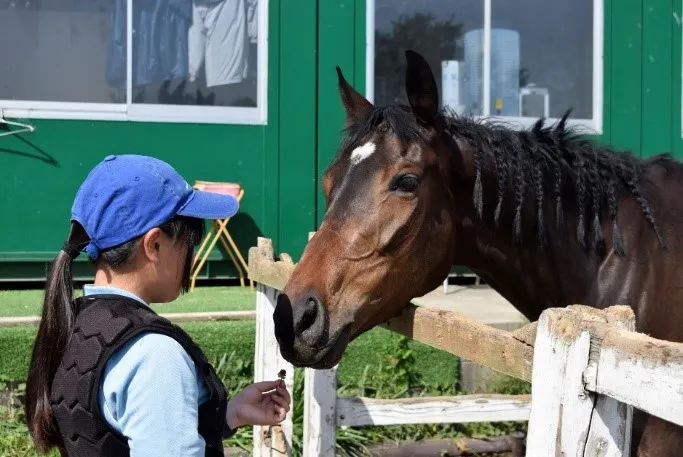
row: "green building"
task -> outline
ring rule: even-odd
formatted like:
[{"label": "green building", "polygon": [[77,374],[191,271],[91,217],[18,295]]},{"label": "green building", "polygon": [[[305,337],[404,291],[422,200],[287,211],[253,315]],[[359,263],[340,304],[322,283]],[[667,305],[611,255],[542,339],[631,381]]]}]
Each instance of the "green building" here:
[{"label": "green building", "polygon": [[[195,180],[239,182],[245,189],[241,212],[228,226],[245,256],[259,235],[274,239],[276,252],[286,251],[296,259],[324,213],[320,176],[336,150],[343,118],[337,90],[335,66],[340,66],[348,80],[376,104],[403,100],[404,49],[415,49],[429,60],[439,81],[443,103],[459,110],[504,117],[522,126],[545,114],[553,119],[572,107],[571,121],[599,139],[645,156],[664,151],[683,155],[681,107],[681,3],[647,0],[351,0],[38,0],[26,1],[0,0],[0,37],[5,44],[0,79],[0,235],[0,281],[41,279],[67,234],[71,200],[88,170],[108,154],[143,153],[169,161],[191,182]],[[201,278],[224,278],[236,275],[226,254],[216,247]],[[78,261],[80,278],[89,274],[84,255]]]}]

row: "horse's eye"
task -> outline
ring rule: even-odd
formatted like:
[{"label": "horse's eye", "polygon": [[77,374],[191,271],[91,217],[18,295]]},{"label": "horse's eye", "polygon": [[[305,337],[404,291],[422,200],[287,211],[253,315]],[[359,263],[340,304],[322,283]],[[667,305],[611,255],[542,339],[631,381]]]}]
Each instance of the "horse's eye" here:
[{"label": "horse's eye", "polygon": [[419,180],[417,176],[410,174],[406,174],[404,175],[400,175],[394,178],[391,187],[391,191],[397,191],[407,193],[412,193],[416,191],[419,184]]}]

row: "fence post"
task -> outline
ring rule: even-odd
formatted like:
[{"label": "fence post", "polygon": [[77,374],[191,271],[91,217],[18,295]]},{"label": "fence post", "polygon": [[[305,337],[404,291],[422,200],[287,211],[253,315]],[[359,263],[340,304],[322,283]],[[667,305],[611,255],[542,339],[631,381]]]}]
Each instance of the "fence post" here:
[{"label": "fence post", "polygon": [[[281,356],[274,332],[274,325],[272,317],[279,293],[276,289],[257,283],[256,300],[256,330],[254,374],[255,382],[277,379],[278,372],[282,369],[286,370],[285,384],[287,389],[293,397],[293,387],[294,373],[292,365]],[[253,426],[253,455],[261,457],[270,456],[292,456],[292,445],[293,423],[292,418],[293,410],[291,408],[284,421],[279,426]],[[274,260],[272,241],[259,237],[258,242],[259,254]]]},{"label": "fence post", "polygon": [[[336,373],[337,367],[327,370],[317,370],[308,368],[304,369],[304,394],[303,457],[334,457],[336,444],[336,410],[337,386]],[[309,232],[309,242],[316,232]]]},{"label": "fence post", "polygon": [[[630,457],[632,419],[633,415],[633,407],[608,396],[598,394],[595,403],[595,408],[591,417],[586,446],[586,456],[597,455],[607,457]],[[624,306],[613,306],[605,310],[606,323],[631,331],[635,331],[635,316],[631,308]],[[598,366],[594,359],[597,359],[600,350],[599,341],[591,339],[591,355],[588,366],[584,374],[584,383],[587,377],[597,375]]]},{"label": "fence post", "polygon": [[532,403],[529,421],[529,431],[527,441],[527,456],[553,456],[557,455],[578,456],[582,455],[582,450],[587,430],[593,407],[592,401],[583,388],[582,375],[589,359],[590,343],[590,336],[588,331],[582,329],[580,315],[569,310],[549,309],[543,312],[538,322],[532,372]]},{"label": "fence post", "polygon": [[632,325],[630,319],[620,310],[597,311],[593,310],[582,312],[582,306],[573,306],[566,309],[549,309],[543,312],[538,322],[532,373],[532,399],[527,446],[527,456],[545,455],[590,456],[595,455],[614,457],[627,456],[630,446],[630,427],[632,410],[611,399],[586,391],[586,377],[599,368],[591,361],[599,350],[599,342],[592,338],[584,321],[604,321],[624,327]]},{"label": "fence post", "polygon": [[336,413],[335,409],[337,392],[336,377],[336,367],[328,370],[318,370],[306,368],[304,372],[304,406],[303,457],[334,457],[336,442]]}]

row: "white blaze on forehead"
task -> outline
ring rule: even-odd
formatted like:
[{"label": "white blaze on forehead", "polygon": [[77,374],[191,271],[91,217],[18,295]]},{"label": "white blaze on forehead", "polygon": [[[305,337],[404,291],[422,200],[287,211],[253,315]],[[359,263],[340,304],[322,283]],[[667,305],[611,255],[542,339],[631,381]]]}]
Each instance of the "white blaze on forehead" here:
[{"label": "white blaze on forehead", "polygon": [[350,159],[352,165],[356,165],[373,154],[375,152],[376,146],[373,142],[368,142],[354,149],[351,154]]}]

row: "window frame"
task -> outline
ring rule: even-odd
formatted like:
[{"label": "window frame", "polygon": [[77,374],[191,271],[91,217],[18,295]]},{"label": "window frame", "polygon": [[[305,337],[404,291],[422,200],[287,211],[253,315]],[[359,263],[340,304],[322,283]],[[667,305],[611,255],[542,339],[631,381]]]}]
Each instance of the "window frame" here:
[{"label": "window frame", "polygon": [[[593,78],[592,82],[593,96],[593,117],[589,119],[568,118],[567,124],[582,133],[600,136],[603,132],[604,82],[604,0],[593,0]],[[366,98],[374,104],[375,66],[375,0],[366,0]],[[484,94],[490,94],[490,77],[491,41],[490,36],[491,26],[492,0],[482,0],[484,8],[484,35],[483,90]],[[532,117],[485,115],[490,112],[490,96],[484,96],[484,114],[473,116],[478,119],[489,119],[495,121],[502,121],[516,129],[528,128],[534,124],[538,118]],[[549,117],[547,122],[558,122],[559,118]]]},{"label": "window frame", "polygon": [[[5,117],[63,120],[88,120],[154,122],[193,123],[250,125],[266,125],[268,116],[267,94],[268,90],[268,24],[269,0],[258,0],[257,9],[258,18],[257,55],[257,72],[256,107],[243,107],[132,103],[132,92],[128,89],[126,102],[122,103],[54,102],[46,102],[30,100],[8,100],[0,99],[0,114]],[[133,0],[127,0],[127,86],[132,88],[132,48]]]}]

